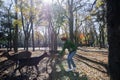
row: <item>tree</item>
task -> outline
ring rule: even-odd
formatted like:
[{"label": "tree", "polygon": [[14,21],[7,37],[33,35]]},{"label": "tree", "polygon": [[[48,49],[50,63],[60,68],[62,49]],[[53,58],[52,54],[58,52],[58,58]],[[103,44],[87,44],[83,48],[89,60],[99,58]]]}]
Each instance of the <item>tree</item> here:
[{"label": "tree", "polygon": [[[76,30],[80,28],[79,27],[82,25],[78,23],[81,23],[82,19],[81,18],[78,22],[78,18],[77,15],[82,14],[80,13],[83,7],[83,6],[87,5],[84,3],[87,1],[79,0],[66,0],[67,2],[67,9],[66,7],[68,14],[67,16],[68,20],[69,32],[69,36],[71,40],[77,44],[77,36],[74,34],[78,34],[79,31]],[[81,16],[82,15],[80,15],[80,16]],[[74,18],[75,18],[75,19],[74,20]]]},{"label": "tree", "polygon": [[[15,30],[14,43],[14,52],[18,52],[18,24],[16,24],[15,26]],[[18,13],[19,12],[15,11],[15,19],[18,20]],[[15,0],[15,5],[17,9],[18,2],[19,1]]]},{"label": "tree", "polygon": [[102,48],[106,48],[105,47],[107,43],[106,34],[107,36],[106,25],[106,16],[105,18],[106,14],[106,5],[105,0],[94,0],[96,1],[92,4],[96,4],[92,11],[91,12],[91,16],[95,19],[93,19],[95,24],[96,23],[98,24],[96,25],[100,28],[98,28],[99,33],[98,36],[96,34],[96,38],[98,38],[96,42],[98,43],[95,45],[99,45],[101,49]]},{"label": "tree", "polygon": [[25,39],[24,40],[24,46],[25,50],[28,50],[29,44],[30,33],[31,33],[33,25],[33,21],[32,17],[33,19],[32,14],[30,7],[31,5],[30,6],[29,1],[22,1],[24,0],[20,1],[20,9],[22,24],[23,30]]},{"label": "tree", "polygon": [[49,42],[49,46],[50,50],[52,50],[56,51],[57,49],[57,40],[59,32],[61,26],[64,26],[62,25],[64,21],[64,15],[65,11],[62,6],[62,3],[58,1],[58,2],[50,4],[52,5],[47,5],[46,9],[47,11],[46,12],[46,16],[48,23],[48,29],[49,37],[48,35],[49,40],[48,38]]},{"label": "tree", "polygon": [[[0,15],[1,13],[0,18],[0,26],[1,24],[0,30],[7,36],[4,36],[3,43],[4,43],[8,46],[6,46],[8,50],[9,48],[11,51],[12,47],[12,39],[13,41],[12,36],[13,28],[12,21],[14,17],[13,13],[11,12],[11,8],[13,4],[12,0],[9,2],[11,3],[6,6],[4,5],[1,6]],[[1,4],[2,4],[2,3],[1,2]],[[14,35],[13,34],[13,36],[14,36]]]},{"label": "tree", "polygon": [[107,0],[107,21],[108,25],[107,23],[108,29],[108,36],[109,50],[109,55],[108,59],[109,57],[109,63],[108,61],[109,67],[109,72],[111,80],[120,80],[120,15],[119,17],[120,11],[120,7],[119,3],[120,5],[120,0]]},{"label": "tree", "polygon": [[33,51],[35,51],[34,38],[34,34],[33,21],[33,16],[34,18],[33,11],[32,10],[34,6],[33,5],[33,0],[30,0],[30,12],[31,16],[30,14],[30,19],[32,31],[32,41]]},{"label": "tree", "polygon": [[[12,36],[11,38],[12,34],[12,22],[11,15],[10,11],[13,3],[12,0],[11,1],[11,3],[8,9],[7,8],[8,14],[8,20],[9,32],[9,37],[8,35],[9,39],[8,37],[9,41],[8,39],[8,45],[11,51],[12,49]],[[17,52],[17,51],[16,50],[16,52]]]},{"label": "tree", "polygon": [[74,19],[73,14],[73,0],[68,0],[68,11],[69,17],[68,22],[69,20],[69,32],[70,38],[73,42],[73,36],[74,38],[73,31],[73,26],[74,22],[73,24],[73,17]]},{"label": "tree", "polygon": [[[35,36],[36,46],[39,47],[39,51],[40,50],[40,46],[41,44],[39,43],[43,42],[43,41],[44,39],[43,35],[36,29],[35,34]],[[46,42],[45,41],[45,43],[46,43]],[[43,43],[45,45],[44,46],[46,45]],[[44,45],[42,45],[42,46],[43,46]]]}]

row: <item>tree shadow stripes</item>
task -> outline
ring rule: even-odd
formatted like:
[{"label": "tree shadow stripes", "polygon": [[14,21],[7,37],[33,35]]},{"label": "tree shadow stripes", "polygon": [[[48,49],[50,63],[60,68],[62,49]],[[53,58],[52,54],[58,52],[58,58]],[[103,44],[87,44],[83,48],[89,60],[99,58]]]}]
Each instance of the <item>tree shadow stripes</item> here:
[{"label": "tree shadow stripes", "polygon": [[[79,54],[76,54],[75,60],[76,59],[84,63],[90,67],[91,67],[103,73],[107,73],[108,75],[108,65],[102,62],[99,62],[89,59],[88,58],[83,56]],[[104,67],[106,71],[102,70],[98,69],[100,68],[94,67],[94,66],[87,63],[86,61],[88,61],[97,65],[99,65],[103,67],[103,69]]]}]

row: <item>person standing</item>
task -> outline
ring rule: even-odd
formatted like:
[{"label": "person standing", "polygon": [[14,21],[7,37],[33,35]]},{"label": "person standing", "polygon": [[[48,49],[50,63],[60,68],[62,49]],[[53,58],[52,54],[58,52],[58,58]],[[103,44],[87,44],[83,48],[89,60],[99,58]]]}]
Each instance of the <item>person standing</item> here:
[{"label": "person standing", "polygon": [[64,44],[61,52],[60,53],[61,56],[64,56],[64,53],[65,49],[68,49],[69,53],[67,58],[68,66],[68,70],[66,71],[71,71],[76,69],[76,66],[72,58],[73,58],[73,57],[76,53],[77,47],[72,41],[65,37],[62,37],[61,40],[64,41]]}]

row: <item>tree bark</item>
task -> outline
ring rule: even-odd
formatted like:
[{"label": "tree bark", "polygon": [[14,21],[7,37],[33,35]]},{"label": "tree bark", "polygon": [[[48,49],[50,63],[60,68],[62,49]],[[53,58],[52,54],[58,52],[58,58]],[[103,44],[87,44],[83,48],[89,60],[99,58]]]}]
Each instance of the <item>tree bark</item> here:
[{"label": "tree bark", "polygon": [[120,0],[107,0],[107,21],[108,25],[107,23],[108,29],[108,35],[109,49],[109,63],[108,61],[109,65],[109,69],[110,79],[113,80],[120,80]]},{"label": "tree bark", "polygon": [[[14,52],[18,52],[18,24],[16,24],[15,27],[15,31],[14,44]],[[15,15],[16,21],[18,18],[18,14],[16,10]],[[17,7],[17,0],[15,0],[15,4]]]},{"label": "tree bark", "polygon": [[68,0],[68,7],[69,17],[69,21],[68,19],[69,23],[69,35],[72,42],[74,40],[73,29],[73,0]]},{"label": "tree bark", "polygon": [[32,31],[32,43],[33,51],[35,51],[34,38],[34,34],[33,21],[33,13],[32,9],[33,5],[33,1],[31,0],[31,8],[30,12],[31,16],[30,14],[30,19]]}]

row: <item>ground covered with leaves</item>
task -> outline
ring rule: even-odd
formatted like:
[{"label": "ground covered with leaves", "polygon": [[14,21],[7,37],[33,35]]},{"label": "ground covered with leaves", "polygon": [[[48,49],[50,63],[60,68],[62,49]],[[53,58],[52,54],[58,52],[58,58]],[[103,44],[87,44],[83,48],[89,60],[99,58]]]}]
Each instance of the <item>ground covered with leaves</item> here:
[{"label": "ground covered with leaves", "polygon": [[[107,68],[108,62],[108,53],[107,49],[102,49],[90,47],[79,47],[77,51],[77,53],[74,57],[74,60],[76,64],[77,68],[77,69],[73,71],[67,72],[66,69],[68,69],[67,60],[66,61],[67,55],[65,55],[64,59],[60,60],[56,60],[56,59],[52,61],[53,62],[47,64],[48,59],[49,58],[43,58],[45,59],[41,60],[38,66],[39,68],[39,75],[37,72],[35,68],[33,67],[24,67],[22,71],[23,71],[21,75],[17,70],[17,73],[15,74],[13,74],[15,67],[15,65],[13,61],[6,59],[8,58],[1,57],[0,60],[0,80],[109,80],[109,75],[108,77],[107,72],[108,66]],[[32,52],[32,57],[42,55],[43,51],[44,50],[39,50]],[[2,53],[1,51],[0,56]],[[47,65],[47,68],[46,66]]]},{"label": "ground covered with leaves", "polygon": [[78,71],[80,71],[86,74],[89,80],[109,80],[109,78],[107,74],[108,64],[108,53],[107,49],[90,48],[79,48],[78,53],[75,58],[76,63],[78,67]]}]

